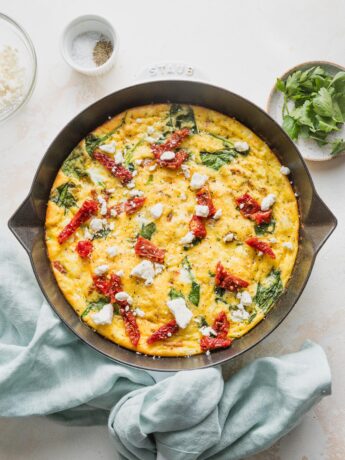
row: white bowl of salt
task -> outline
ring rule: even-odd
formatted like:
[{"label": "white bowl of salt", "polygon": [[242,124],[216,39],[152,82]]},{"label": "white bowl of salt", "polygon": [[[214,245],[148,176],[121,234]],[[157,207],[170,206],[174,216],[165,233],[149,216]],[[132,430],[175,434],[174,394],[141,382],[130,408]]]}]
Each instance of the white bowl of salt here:
[{"label": "white bowl of salt", "polygon": [[109,71],[114,64],[119,45],[118,36],[113,26],[105,19],[96,15],[85,15],[76,18],[66,26],[62,34],[60,45],[62,55],[67,63],[75,70],[85,75],[94,76],[103,74]]}]

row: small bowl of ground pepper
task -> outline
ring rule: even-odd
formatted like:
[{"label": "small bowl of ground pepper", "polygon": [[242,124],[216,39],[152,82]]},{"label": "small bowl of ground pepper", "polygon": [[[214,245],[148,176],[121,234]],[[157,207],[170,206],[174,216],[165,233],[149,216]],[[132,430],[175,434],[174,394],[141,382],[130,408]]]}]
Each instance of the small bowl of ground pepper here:
[{"label": "small bowl of ground pepper", "polygon": [[103,74],[109,71],[114,65],[119,43],[117,34],[113,26],[105,19],[96,15],[85,15],[76,18],[66,26],[63,32],[60,45],[62,54],[66,62],[75,70],[85,75],[94,76]]}]

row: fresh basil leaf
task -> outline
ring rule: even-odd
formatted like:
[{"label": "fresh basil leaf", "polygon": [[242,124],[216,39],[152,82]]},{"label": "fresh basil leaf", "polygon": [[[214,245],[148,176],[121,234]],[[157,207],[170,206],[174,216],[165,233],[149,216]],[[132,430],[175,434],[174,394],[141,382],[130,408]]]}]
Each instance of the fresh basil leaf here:
[{"label": "fresh basil leaf", "polygon": [[335,156],[345,151],[345,140],[343,139],[337,139],[337,140],[331,143],[332,149],[333,150],[329,153],[333,156]]},{"label": "fresh basil leaf", "polygon": [[198,130],[193,109],[191,106],[187,105],[175,104],[171,104],[169,114],[169,119],[168,126],[170,126],[173,131],[180,129],[187,128],[194,134],[198,133]]},{"label": "fresh basil leaf", "polygon": [[193,305],[198,306],[200,301],[200,286],[197,282],[193,281],[192,280],[192,284],[190,292],[188,296],[189,301],[193,304]]},{"label": "fresh basil leaf", "polygon": [[153,222],[147,224],[142,226],[140,231],[140,235],[144,238],[150,240],[151,240],[153,234],[155,233],[156,229],[156,224]]},{"label": "fresh basil leaf", "polygon": [[184,296],[181,291],[178,290],[174,288],[171,288],[168,295],[171,300],[178,298],[183,298],[184,300]]},{"label": "fresh basil leaf", "polygon": [[213,152],[208,152],[204,151],[200,152],[200,157],[203,164],[213,169],[218,171],[220,168],[229,163],[237,156],[237,152],[232,149],[227,150],[220,150]]},{"label": "fresh basil leaf", "polygon": [[321,88],[318,93],[313,99],[313,107],[316,113],[324,117],[332,117],[333,111],[332,97],[329,91],[325,88]]},{"label": "fresh basil leaf", "polygon": [[74,206],[76,206],[77,203],[75,198],[73,194],[71,193],[71,189],[75,188],[76,187],[74,183],[70,182],[67,182],[59,186],[54,190],[52,195],[51,200],[52,201],[58,205],[59,207],[63,207],[65,210],[70,208]]},{"label": "fresh basil leaf", "polygon": [[260,309],[265,313],[269,311],[283,291],[283,286],[280,275],[280,270],[273,269],[270,273],[263,284],[259,283],[257,287],[256,296],[255,294],[254,300]]}]

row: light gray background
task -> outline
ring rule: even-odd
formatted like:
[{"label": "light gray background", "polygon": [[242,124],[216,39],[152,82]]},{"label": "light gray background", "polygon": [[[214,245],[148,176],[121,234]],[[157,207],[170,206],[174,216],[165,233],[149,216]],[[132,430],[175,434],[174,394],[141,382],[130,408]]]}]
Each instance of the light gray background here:
[{"label": "light gray background", "polygon": [[[0,190],[2,209],[0,218],[2,226],[26,195],[38,164],[47,147],[59,130],[76,114],[91,103],[110,92],[131,83],[145,66],[170,59],[193,64],[211,81],[246,97],[263,107],[276,77],[292,66],[306,60],[323,59],[345,64],[345,3],[341,1],[299,0],[212,0],[125,0],[66,0],[48,1],[0,0],[0,10],[11,16],[26,28],[33,40],[38,54],[39,72],[37,86],[29,105],[12,120],[0,128],[1,179]],[[333,378],[333,393],[306,416],[301,425],[267,452],[257,455],[249,460],[345,460],[344,366],[345,354],[344,313],[345,241],[344,237],[345,211],[345,163],[342,158],[322,164],[308,164],[319,193],[338,218],[339,226],[318,257],[310,280],[299,302],[288,318],[267,340],[228,369],[228,374],[254,357],[297,350],[307,337],[323,345],[331,363]],[[0,420],[0,460],[73,460],[80,457],[84,460],[117,459],[108,438],[106,427],[73,428],[62,426],[44,418],[32,417],[26,420]],[[66,23],[79,14],[96,13],[107,17],[119,31],[120,49],[117,65],[109,74],[97,80],[76,74],[67,67],[59,53],[59,36]]]}]

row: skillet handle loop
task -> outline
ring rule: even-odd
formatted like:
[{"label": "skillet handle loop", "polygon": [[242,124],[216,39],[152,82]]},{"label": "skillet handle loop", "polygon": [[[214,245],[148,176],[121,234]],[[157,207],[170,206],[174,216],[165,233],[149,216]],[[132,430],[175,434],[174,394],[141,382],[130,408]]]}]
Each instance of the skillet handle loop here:
[{"label": "skillet handle loop", "polygon": [[318,252],[337,226],[337,219],[326,205],[317,194],[314,194],[310,208],[308,216],[305,223],[305,229],[308,235],[312,241],[315,251]]},{"label": "skillet handle loop", "polygon": [[40,224],[37,214],[30,195],[29,195],[20,206],[10,219],[8,223],[9,228],[28,253],[30,254],[32,250],[35,241],[37,237],[40,232],[39,228]]}]

